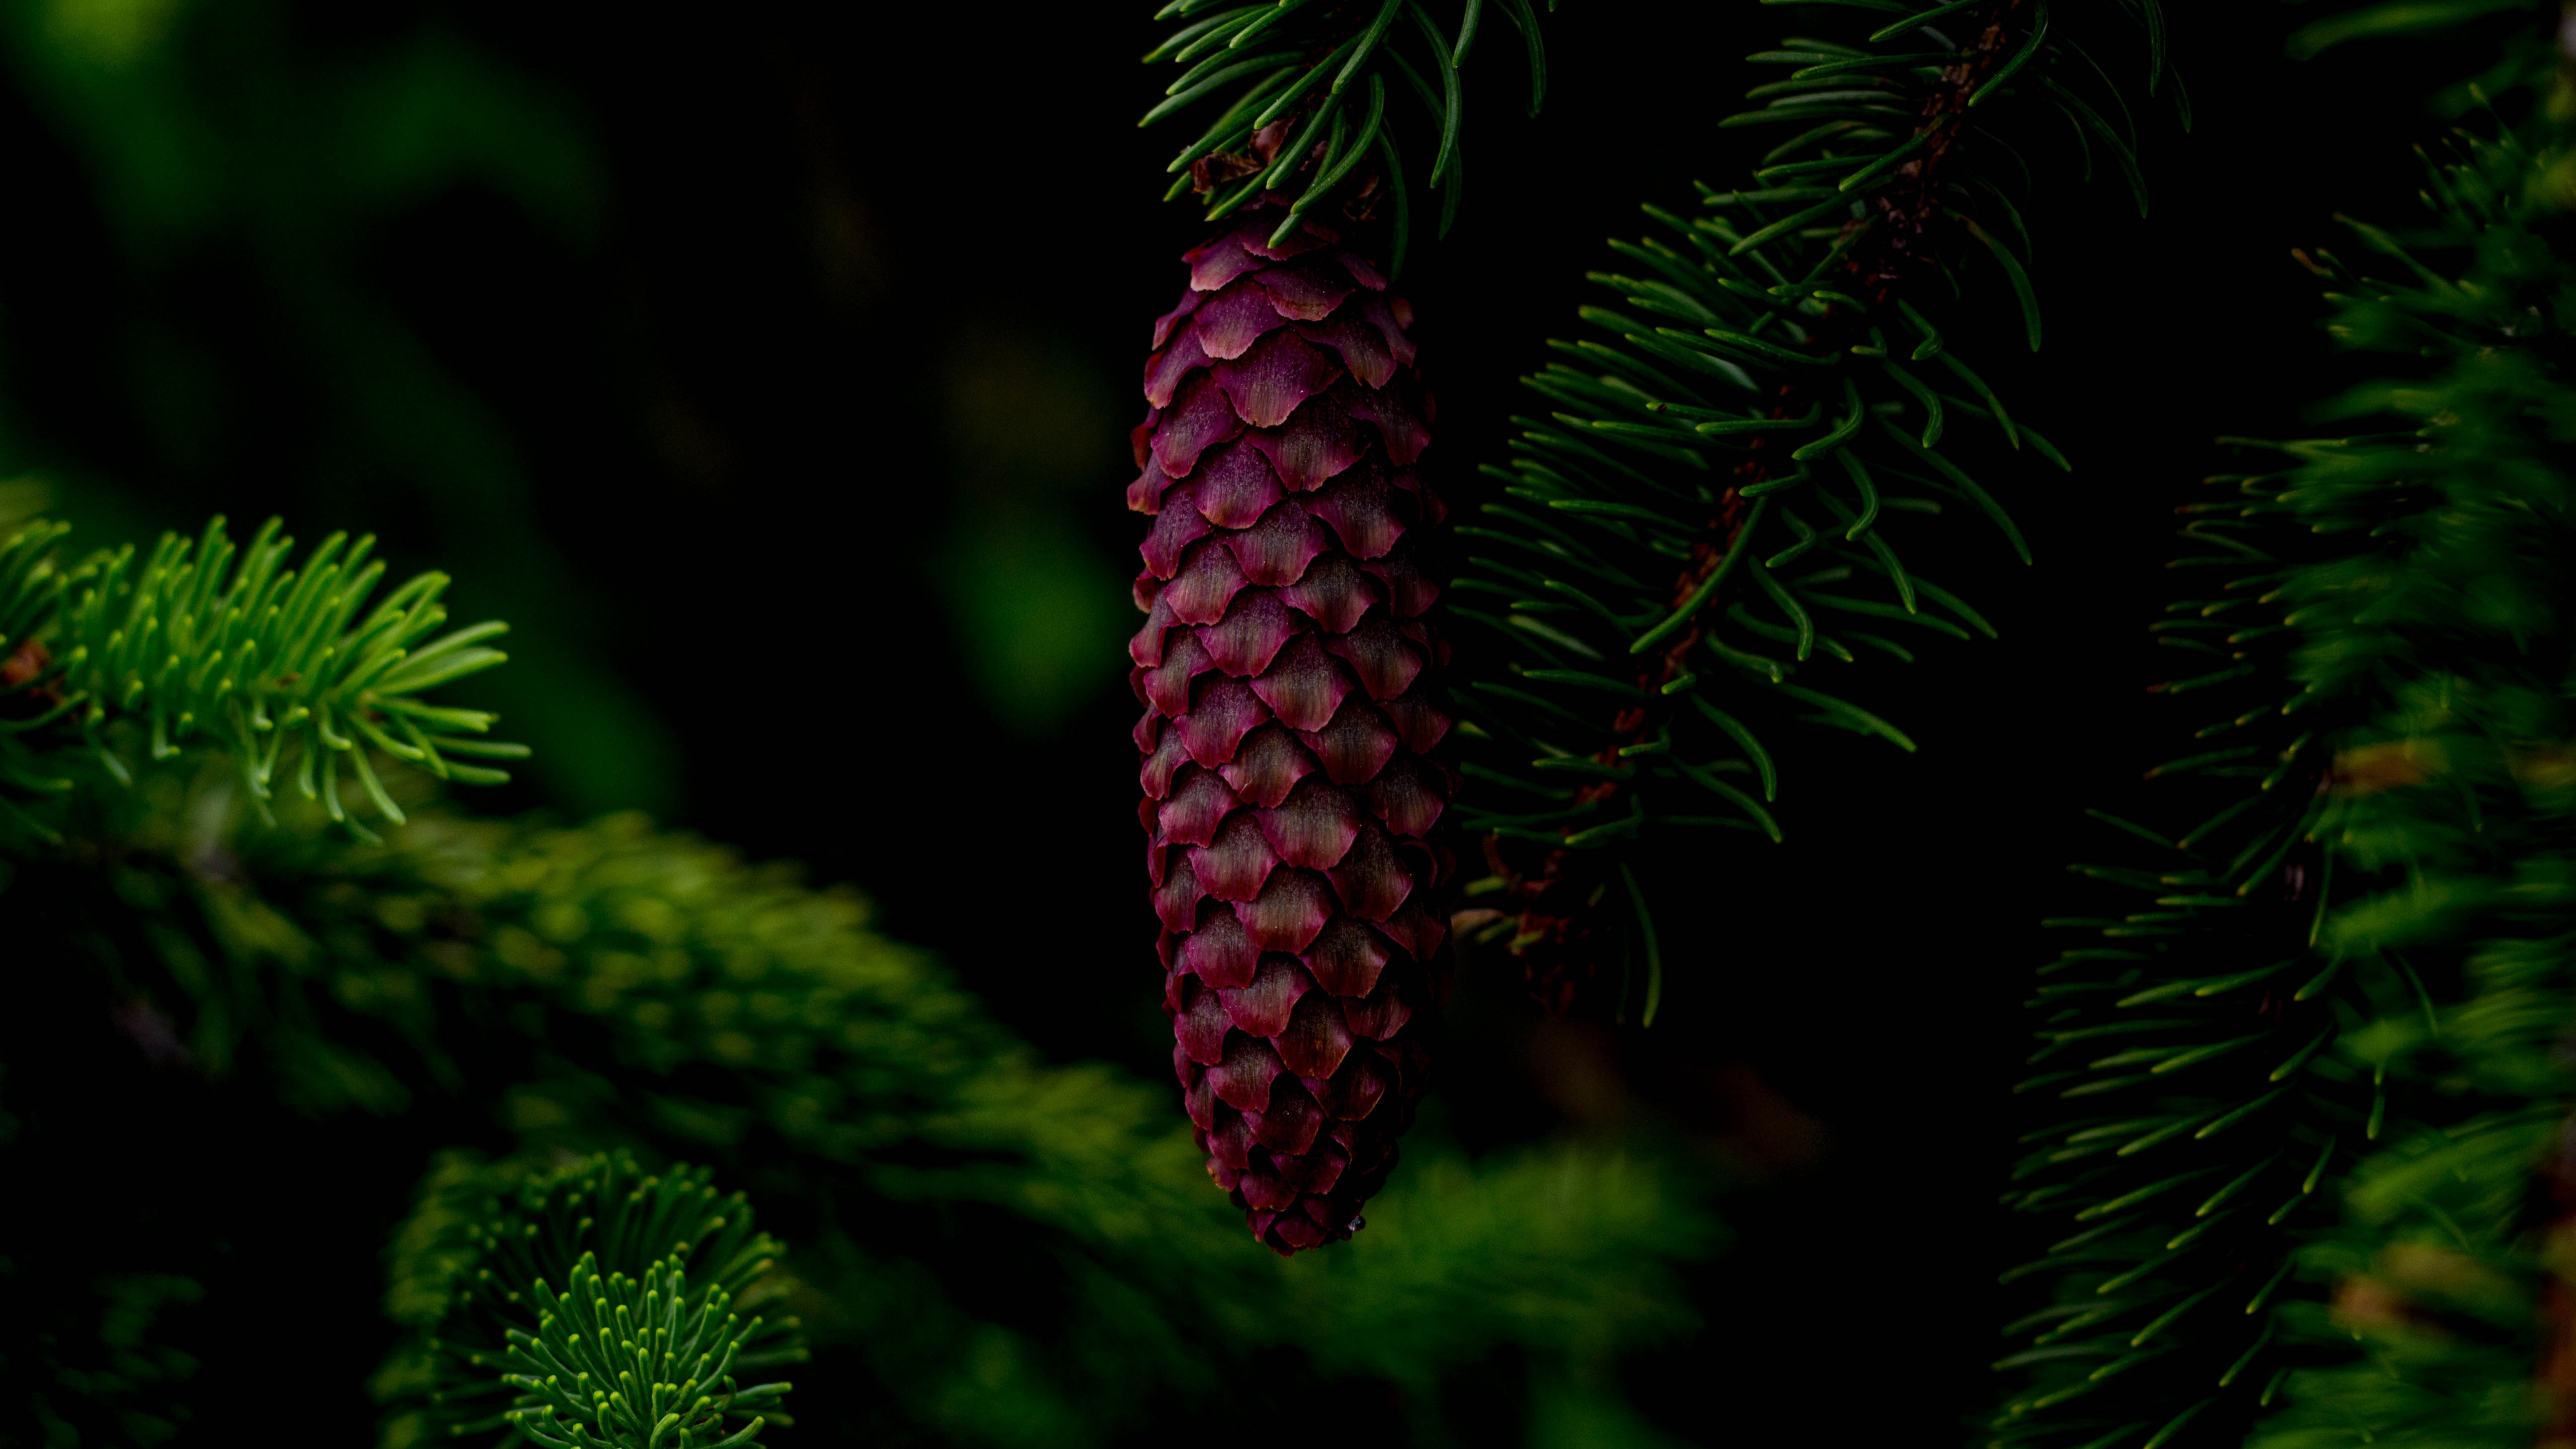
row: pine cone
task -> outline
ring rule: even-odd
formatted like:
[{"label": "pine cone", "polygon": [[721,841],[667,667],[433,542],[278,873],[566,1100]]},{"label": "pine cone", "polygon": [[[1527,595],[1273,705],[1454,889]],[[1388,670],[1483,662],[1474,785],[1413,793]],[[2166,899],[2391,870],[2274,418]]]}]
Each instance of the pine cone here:
[{"label": "pine cone", "polygon": [[1409,310],[1374,265],[1313,221],[1280,248],[1268,245],[1274,214],[1188,252],[1190,291],[1155,327],[1129,507],[1153,517],[1134,597],[1150,617],[1132,643],[1148,856],[1178,1076],[1214,1178],[1246,1212],[1254,1235],[1284,1255],[1351,1235],[1362,1203],[1383,1185],[1426,1079],[1425,1034],[1446,959],[1447,922],[1438,900],[1456,865],[1435,831],[1455,783],[1430,754],[1451,727],[1431,688],[1448,652],[1424,619],[1438,593],[1424,552],[1445,509],[1417,472],[1432,413],[1414,372]]}]

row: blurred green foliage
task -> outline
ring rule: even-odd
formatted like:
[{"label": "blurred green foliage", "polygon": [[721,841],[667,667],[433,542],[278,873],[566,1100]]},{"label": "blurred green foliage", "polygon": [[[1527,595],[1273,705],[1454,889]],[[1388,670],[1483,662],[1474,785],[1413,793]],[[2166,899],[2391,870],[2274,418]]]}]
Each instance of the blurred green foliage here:
[{"label": "blurred green foliage", "polygon": [[[218,759],[154,771],[91,825],[118,863],[100,870],[95,846],[26,867],[13,888],[54,898],[52,925],[143,1002],[195,1074],[259,1087],[305,1119],[375,1118],[385,1151],[433,1154],[402,1126],[463,1110],[502,1157],[543,1164],[610,1149],[711,1163],[782,1233],[819,1362],[799,1378],[800,1422],[970,1444],[1059,1446],[1110,1442],[1223,1402],[1290,1414],[1337,1383],[1380,1382],[1400,1405],[1395,1442],[1448,1443],[1462,1385],[1509,1363],[1537,1443],[1656,1442],[1622,1405],[1620,1355],[1690,1331],[1695,1321],[1673,1269],[1717,1246],[1697,1171],[1639,1148],[1567,1142],[1470,1160],[1434,1144],[1406,1167],[1349,1249],[1283,1261],[1257,1248],[1205,1173],[1170,1093],[1097,1065],[1048,1065],[998,1027],[933,961],[870,930],[866,902],[625,814],[579,828],[462,819],[414,801],[413,822],[379,846],[349,846],[305,809],[274,830],[244,824],[238,785]],[[0,1172],[43,1172],[77,1117],[20,1079],[8,1106],[37,1105],[57,1126],[1,1148]],[[387,1305],[415,1319],[422,1295],[398,1262]],[[204,1322],[244,1310],[213,1301]]]},{"label": "blurred green foliage", "polygon": [[1081,500],[1110,494],[1120,482],[1115,391],[1074,350],[1033,336],[988,326],[968,330],[952,347],[945,370],[946,440],[956,487],[951,531],[938,568],[965,657],[988,710],[1008,728],[1025,735],[1048,733],[1112,685],[1125,667],[1121,647],[1134,613],[1119,573],[1083,531]]}]

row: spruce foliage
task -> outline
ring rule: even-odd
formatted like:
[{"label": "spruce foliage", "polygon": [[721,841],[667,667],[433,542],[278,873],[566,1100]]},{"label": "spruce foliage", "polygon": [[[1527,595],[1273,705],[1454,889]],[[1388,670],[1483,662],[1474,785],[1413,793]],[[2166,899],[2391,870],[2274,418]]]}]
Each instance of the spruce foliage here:
[{"label": "spruce foliage", "polygon": [[[2149,774],[2200,779],[2201,811],[2178,833],[2103,817],[2163,849],[2135,865],[2077,867],[2106,888],[2102,917],[2060,922],[2096,935],[2040,971],[2038,1072],[2021,1089],[2048,1107],[2005,1202],[2042,1224],[2043,1254],[2004,1275],[2026,1299],[2000,1364],[2018,1383],[1996,1423],[1997,1443],[2066,1446],[2265,1445],[2530,1443],[2563,1409],[2563,1288],[2553,1287],[2565,1185],[2568,880],[2569,480],[2562,457],[2576,429],[2561,334],[2576,318],[2567,251],[2576,96],[2553,36],[2556,14],[2533,7],[2497,68],[2460,94],[2476,111],[2426,167],[2426,225],[2400,234],[2355,220],[2350,253],[2300,254],[2328,282],[2335,338],[2394,370],[2323,407],[2345,435],[2266,448],[2279,466],[2210,480],[2222,496],[2186,507],[2196,588],[2156,628],[2192,662],[2162,689],[2224,701],[2182,755]],[[2311,25],[2298,48],[2452,25],[2498,6],[2371,7]]]},{"label": "spruce foliage", "polygon": [[420,1208],[402,1233],[395,1274],[405,1293],[432,1297],[439,1305],[415,1351],[425,1367],[426,1424],[438,1437],[494,1439],[513,1428],[544,1445],[708,1445],[718,1449],[754,1444],[764,1424],[794,1422],[777,1408],[791,1385],[778,1381],[737,1388],[732,1376],[806,1359],[794,1317],[761,1317],[759,1305],[785,1293],[772,1270],[784,1246],[751,1228],[751,1207],[740,1193],[721,1198],[700,1168],[645,1175],[630,1154],[602,1154],[555,1172],[531,1175],[452,1161],[434,1175]]},{"label": "spruce foliage", "polygon": [[1909,662],[1927,637],[1994,632],[1923,560],[1957,548],[1945,512],[1978,515],[2027,563],[2029,546],[1995,495],[1994,444],[2067,468],[2057,448],[2011,413],[1943,327],[2004,307],[2033,351],[2043,330],[2026,263],[2034,237],[2013,197],[2033,187],[2014,172],[2034,127],[2072,125],[2088,170],[2096,147],[2147,203],[2125,101],[2088,48],[2127,43],[2115,15],[2144,24],[2148,89],[2162,81],[2161,18],[2153,0],[2119,8],[1984,0],[1933,6],[1859,5],[1832,37],[1795,36],[1751,59],[1784,70],[1718,126],[1775,141],[1744,186],[1702,189],[1703,215],[1646,208],[1661,234],[1617,247],[1624,269],[1592,275],[1619,303],[1581,309],[1595,336],[1548,344],[1561,358],[1526,380],[1547,411],[1518,419],[1509,466],[1486,466],[1503,495],[1462,523],[1457,616],[1482,633],[1480,662],[1458,703],[1480,745],[1462,823],[1485,837],[1492,874],[1473,886],[1485,935],[1520,957],[1540,998],[1559,1011],[1593,990],[1610,1012],[1652,1024],[1662,997],[1662,963],[1640,863],[1709,826],[1780,836],[1777,769],[1763,737],[1816,723],[1914,749],[1902,727],[1844,698],[1841,668],[1878,654]]},{"label": "spruce foliage", "polygon": [[[375,540],[332,535],[292,568],[293,543],[271,519],[244,548],[232,543],[219,516],[194,540],[167,533],[139,563],[131,546],[64,564],[54,554],[67,528],[38,519],[0,545],[0,692],[14,707],[0,733],[0,782],[33,799],[71,791],[75,755],[85,754],[121,782],[133,778],[120,750],[138,748],[155,761],[172,758],[201,733],[231,749],[250,796],[265,812],[281,770],[290,766],[297,793],[364,836],[341,797],[344,769],[384,820],[404,819],[369,757],[375,751],[418,766],[440,779],[489,784],[507,781],[506,772],[450,758],[524,758],[526,747],[485,740],[492,714],[425,702],[419,695],[504,662],[506,655],[481,643],[507,629],[492,621],[443,634],[445,575],[427,572],[404,583],[360,616],[387,570],[368,556]],[[57,832],[22,801],[0,795],[0,824],[49,839]]]},{"label": "spruce foliage", "polygon": [[[1185,67],[1138,124],[1143,126],[1224,101],[1214,121],[1166,167],[1177,175],[1164,199],[1197,192],[1212,223],[1262,198],[1287,207],[1273,228],[1270,245],[1288,243],[1312,209],[1336,197],[1357,212],[1374,212],[1378,198],[1391,195],[1390,272],[1400,273],[1409,247],[1416,186],[1440,192],[1439,235],[1448,234],[1463,195],[1464,66],[1487,20],[1487,0],[1464,0],[1455,22],[1445,26],[1421,0],[1283,0],[1228,6],[1220,0],[1171,0],[1155,18],[1183,21],[1144,57]],[[1526,46],[1530,114],[1537,115],[1546,91],[1546,48],[1531,0],[1492,0]],[[1428,169],[1408,171],[1396,141],[1400,114],[1418,102],[1423,123],[1413,155],[1430,154]]]}]

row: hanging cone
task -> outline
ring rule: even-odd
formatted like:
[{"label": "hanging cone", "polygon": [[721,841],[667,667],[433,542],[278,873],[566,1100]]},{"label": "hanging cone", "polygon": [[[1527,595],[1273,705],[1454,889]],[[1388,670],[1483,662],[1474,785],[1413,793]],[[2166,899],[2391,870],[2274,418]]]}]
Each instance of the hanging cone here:
[{"label": "hanging cone", "polygon": [[1456,863],[1436,832],[1455,782],[1431,755],[1451,726],[1433,686],[1449,654],[1424,617],[1439,593],[1425,548],[1445,509],[1419,472],[1433,411],[1414,371],[1409,310],[1374,263],[1314,221],[1274,248],[1275,211],[1189,252],[1190,290],[1155,327],[1128,505],[1152,519],[1134,595],[1148,622],[1132,642],[1148,863],[1179,1082],[1214,1178],[1247,1213],[1253,1235],[1284,1255],[1349,1236],[1387,1175],[1426,1079],[1425,1035],[1446,964],[1445,890]]}]

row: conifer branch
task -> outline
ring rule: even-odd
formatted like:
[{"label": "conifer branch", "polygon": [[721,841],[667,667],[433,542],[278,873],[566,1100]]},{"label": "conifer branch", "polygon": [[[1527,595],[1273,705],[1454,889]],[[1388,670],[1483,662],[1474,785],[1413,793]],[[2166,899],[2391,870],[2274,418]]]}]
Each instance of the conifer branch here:
[{"label": "conifer branch", "polygon": [[[2566,689],[2576,488],[2562,458],[2576,404],[2563,343],[2571,94],[2552,10],[2533,5],[2499,69],[2491,135],[2462,133],[2427,179],[2432,226],[2405,239],[2357,222],[2353,262],[2321,249],[2297,258],[2329,282],[2334,336],[2398,369],[2331,404],[2353,435],[2282,445],[2279,470],[2212,479],[2236,496],[2187,508],[2191,569],[2227,582],[2171,609],[2161,635],[2192,659],[2163,691],[2229,696],[2228,712],[2150,776],[2213,779],[2194,827],[2164,840],[2170,853],[2146,868],[2079,867],[2133,898],[2090,922],[2101,938],[2042,969],[2039,1072],[2022,1087],[2049,1109],[2005,1202],[2032,1217],[2047,1251],[2005,1276],[2031,1297],[1999,1364],[2019,1382],[1996,1423],[1997,1444],[2115,1449],[2251,1442],[2272,1449],[2340,1443],[2525,1444],[2563,1434],[2567,1298],[2544,1265],[2561,1240],[2571,1178],[2562,1135],[2576,1092],[2564,1052],[2576,921]],[[2310,27],[2328,39],[2454,23],[2496,6],[2376,6]]]},{"label": "conifer branch", "polygon": [[[1420,185],[1443,192],[1439,230],[1444,236],[1454,220],[1463,184],[1464,67],[1485,18],[1486,0],[1465,0],[1454,25],[1444,26],[1422,0],[1287,0],[1223,7],[1218,0],[1172,0],[1155,17],[1185,22],[1143,58],[1185,67],[1139,124],[1151,125],[1188,110],[1216,116],[1166,167],[1178,176],[1166,199],[1194,191],[1212,222],[1262,200],[1285,207],[1271,244],[1286,243],[1309,213],[1338,198],[1354,217],[1371,217],[1391,194],[1396,231],[1391,250],[1392,269],[1400,271],[1408,244],[1412,190]],[[1492,0],[1525,41],[1530,78],[1529,112],[1536,115],[1545,95],[1545,55],[1538,20],[1528,0]],[[1411,154],[1432,158],[1420,181],[1404,173],[1394,138],[1400,112],[1414,101],[1425,124]]]},{"label": "conifer branch", "polygon": [[[1992,633],[1982,617],[1899,556],[1900,519],[1961,506],[1990,518],[2026,562],[2029,550],[1993,494],[1954,457],[1970,422],[2063,468],[2063,456],[2009,413],[1927,312],[1926,283],[1988,259],[2032,348],[2041,337],[2023,224],[2001,186],[1978,170],[1994,147],[1974,134],[2008,113],[2051,109],[2088,117],[2077,54],[2042,0],[1932,6],[1848,41],[1796,37],[1752,59],[1791,68],[1720,127],[1789,130],[1740,189],[1701,188],[1708,215],[1693,220],[1648,207],[1664,236],[1615,247],[1635,270],[1592,275],[1623,303],[1580,313],[1606,337],[1550,344],[1563,358],[1524,381],[1552,406],[1544,417],[1521,417],[1509,467],[1486,467],[1504,495],[1458,531],[1467,546],[1456,614],[1482,628],[1488,661],[1459,704],[1482,741],[1464,823],[1484,836],[1492,875],[1468,889],[1486,898],[1467,918],[1521,959],[1543,1001],[1562,1011],[1647,924],[1639,895],[1634,927],[1620,925],[1610,866],[1643,854],[1670,829],[1725,826],[1779,837],[1776,770],[1760,735],[1794,719],[1914,746],[1902,729],[1813,682],[1810,672],[1877,653],[1913,657],[1889,632]],[[1644,981],[1617,986],[1618,1005],[1660,995],[1651,961]]]},{"label": "conifer branch", "polygon": [[123,783],[134,777],[123,750],[136,747],[157,763],[200,743],[233,754],[250,797],[265,812],[288,771],[299,794],[364,837],[344,795],[343,766],[377,815],[399,825],[405,816],[381,781],[374,756],[402,760],[442,780],[499,784],[507,773],[466,760],[523,758],[526,747],[487,740],[494,715],[426,702],[428,691],[503,663],[507,655],[482,643],[507,629],[496,621],[445,632],[445,574],[419,574],[367,609],[386,567],[369,558],[373,537],[329,536],[296,568],[288,566],[294,547],[273,518],[244,547],[233,544],[217,516],[195,541],[168,533],[139,561],[132,546],[94,554],[65,569],[54,554],[68,527],[39,519],[0,545],[0,787],[0,830],[46,840],[57,835],[31,802],[69,792],[84,760]]},{"label": "conifer branch", "polygon": [[754,1444],[764,1425],[793,1423],[778,1407],[792,1385],[777,1380],[739,1387],[734,1379],[807,1358],[797,1320],[751,1312],[785,1291],[773,1270],[783,1245],[754,1229],[744,1195],[720,1196],[709,1183],[711,1169],[682,1166],[654,1176],[621,1152],[546,1173],[452,1161],[436,1171],[400,1247],[410,1291],[436,1293],[443,1304],[425,1323],[404,1399],[418,1403],[421,1424],[444,1439],[623,1449],[730,1449]]}]

